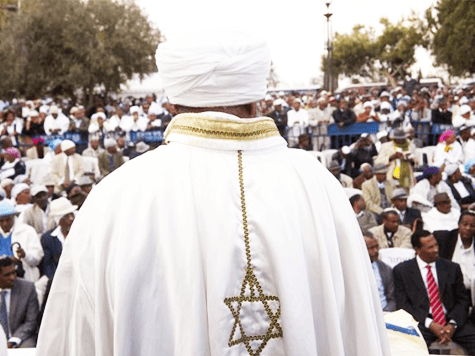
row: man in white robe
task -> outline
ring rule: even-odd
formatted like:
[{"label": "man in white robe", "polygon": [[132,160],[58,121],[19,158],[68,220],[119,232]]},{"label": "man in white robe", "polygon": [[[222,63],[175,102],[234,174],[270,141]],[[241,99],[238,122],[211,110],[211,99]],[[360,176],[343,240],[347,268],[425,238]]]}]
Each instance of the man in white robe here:
[{"label": "man in white robe", "polygon": [[[78,215],[67,238],[48,301],[39,336],[37,355],[184,355],[307,355],[390,355],[378,293],[359,226],[343,189],[327,169],[305,151],[288,149],[271,118],[255,118],[256,102],[264,97],[270,59],[264,42],[251,37],[215,30],[208,35],[194,32],[190,41],[177,39],[158,45],[157,63],[166,93],[180,114],[171,121],[164,136],[167,144],[134,159],[107,176],[90,194]],[[292,194],[282,195],[281,187],[292,187]],[[140,183],[131,188],[130,181],[138,179]]]}]

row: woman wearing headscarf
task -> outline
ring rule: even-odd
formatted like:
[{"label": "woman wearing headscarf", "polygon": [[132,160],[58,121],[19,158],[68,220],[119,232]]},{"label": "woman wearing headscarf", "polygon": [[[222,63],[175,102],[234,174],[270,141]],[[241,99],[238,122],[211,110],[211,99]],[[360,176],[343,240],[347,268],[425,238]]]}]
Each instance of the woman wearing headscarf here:
[{"label": "woman wearing headscarf", "polygon": [[428,166],[419,177],[417,177],[418,182],[411,190],[410,195],[418,196],[422,198],[431,204],[434,204],[434,196],[438,193],[447,193],[452,203],[452,207],[456,209],[460,210],[460,207],[453,195],[450,188],[446,182],[442,180],[442,169],[438,167],[434,166]]},{"label": "woman wearing headscarf", "polygon": [[462,147],[458,141],[456,141],[456,137],[453,130],[447,130],[440,136],[439,141],[436,147],[434,155],[434,166],[441,167],[450,164],[463,164],[463,151]]},{"label": "woman wearing headscarf", "polygon": [[5,150],[4,157],[5,161],[4,165],[0,168],[0,181],[6,178],[15,179],[18,175],[22,175],[26,173],[26,165],[22,160],[21,162],[19,150],[15,148],[11,147]]}]

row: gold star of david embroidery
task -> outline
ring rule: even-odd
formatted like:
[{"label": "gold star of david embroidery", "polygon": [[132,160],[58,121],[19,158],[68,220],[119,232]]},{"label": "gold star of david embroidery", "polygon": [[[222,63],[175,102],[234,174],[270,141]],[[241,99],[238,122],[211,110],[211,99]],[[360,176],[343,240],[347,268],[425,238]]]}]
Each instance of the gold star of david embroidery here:
[{"label": "gold star of david embroidery", "polygon": [[[262,288],[253,271],[249,238],[245,200],[242,163],[242,152],[238,150],[239,177],[241,196],[241,202],[247,265],[246,271],[239,296],[225,298],[224,302],[230,310],[234,318],[234,322],[228,344],[230,347],[242,343],[244,344],[250,356],[259,356],[260,354],[271,339],[282,337],[283,333],[279,320],[281,313],[280,302],[278,296],[265,295]],[[255,329],[265,324],[268,324],[264,333]],[[255,326],[251,321],[255,320]],[[246,322],[242,321],[246,318]]]},{"label": "gold star of david embroidery", "polygon": [[[234,318],[233,327],[229,341],[229,346],[233,346],[241,343],[245,344],[247,350],[251,356],[258,356],[267,344],[270,339],[275,338],[283,337],[283,332],[278,320],[281,312],[279,300],[278,296],[272,296],[264,295],[263,291],[252,270],[248,269],[241,288],[241,292],[239,296],[224,299]],[[243,324],[241,322],[241,318],[247,315],[242,315],[243,303],[258,304],[263,308],[268,318],[269,325],[265,333],[257,335],[248,335]]]}]

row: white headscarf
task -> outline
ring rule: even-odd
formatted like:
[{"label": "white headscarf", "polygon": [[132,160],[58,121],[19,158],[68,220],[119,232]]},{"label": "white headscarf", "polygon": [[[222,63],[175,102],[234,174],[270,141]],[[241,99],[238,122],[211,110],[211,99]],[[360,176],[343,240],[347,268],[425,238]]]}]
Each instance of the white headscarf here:
[{"label": "white headscarf", "polygon": [[264,98],[266,91],[266,80],[270,70],[270,55],[265,41],[251,35],[219,29],[202,33],[196,32],[186,37],[161,43],[157,48],[156,61],[165,91],[171,103],[193,107],[232,106],[251,103]]}]

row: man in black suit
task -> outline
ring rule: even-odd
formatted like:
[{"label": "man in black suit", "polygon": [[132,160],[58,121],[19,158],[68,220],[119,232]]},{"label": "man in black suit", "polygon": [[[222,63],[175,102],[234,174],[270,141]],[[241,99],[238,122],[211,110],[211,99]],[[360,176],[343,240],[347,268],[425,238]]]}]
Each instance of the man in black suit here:
[{"label": "man in black suit", "polygon": [[418,221],[422,223],[422,219],[421,212],[417,209],[407,207],[407,201],[408,195],[405,189],[401,188],[397,188],[392,192],[391,201],[394,208],[396,208],[399,214],[402,225],[407,227],[413,231],[415,231],[414,226]]},{"label": "man in black suit", "polygon": [[419,230],[412,237],[411,241],[416,252],[416,258],[398,264],[394,269],[394,277],[396,304],[398,309],[403,309],[412,315],[419,323],[419,328],[428,346],[437,339],[442,345],[452,341],[459,344],[470,354],[475,354],[475,327],[468,323],[468,315],[469,299],[464,287],[462,273],[459,265],[450,261],[439,258],[439,251],[436,238],[429,231]]},{"label": "man in black suit", "polygon": [[17,277],[15,260],[9,256],[5,256],[0,259],[0,322],[7,336],[8,344],[8,348],[13,348],[20,347],[31,348],[36,346],[37,317],[39,308],[38,303],[38,299],[34,284]]}]

